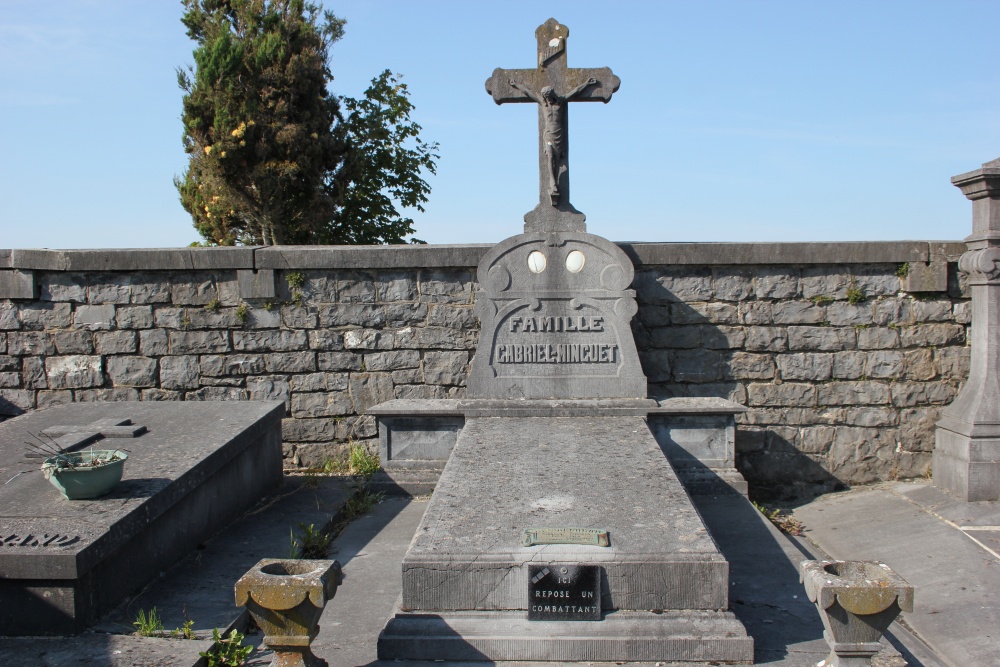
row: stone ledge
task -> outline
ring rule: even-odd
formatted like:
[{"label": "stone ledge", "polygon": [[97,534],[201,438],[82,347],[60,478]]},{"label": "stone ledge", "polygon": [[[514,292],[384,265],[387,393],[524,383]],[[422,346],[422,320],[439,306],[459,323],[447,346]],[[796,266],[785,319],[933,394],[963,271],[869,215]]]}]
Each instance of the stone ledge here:
[{"label": "stone ledge", "polygon": [[64,250],[34,249],[15,249],[11,251],[10,266],[14,268],[56,271],[133,271],[158,270],[254,269],[254,249],[250,247],[221,247],[217,248],[110,249]]},{"label": "stone ledge", "polygon": [[[493,245],[489,244],[440,245],[347,246],[311,246],[135,249],[50,250],[46,249],[0,249],[0,268],[34,269],[52,271],[128,271],[151,270],[248,269],[339,269],[474,268]],[[659,265],[770,265],[793,264],[886,264],[909,262],[954,261],[966,248],[964,243],[956,241],[874,241],[866,242],[781,243],[618,243],[638,268]]]},{"label": "stone ledge", "polygon": [[379,417],[409,416],[430,417],[462,416],[467,417],[496,416],[512,417],[598,415],[604,416],[623,415],[636,416],[690,414],[736,414],[748,411],[746,407],[731,401],[714,397],[680,397],[657,400],[651,399],[551,399],[514,400],[494,399],[394,399],[372,407],[366,413]]}]

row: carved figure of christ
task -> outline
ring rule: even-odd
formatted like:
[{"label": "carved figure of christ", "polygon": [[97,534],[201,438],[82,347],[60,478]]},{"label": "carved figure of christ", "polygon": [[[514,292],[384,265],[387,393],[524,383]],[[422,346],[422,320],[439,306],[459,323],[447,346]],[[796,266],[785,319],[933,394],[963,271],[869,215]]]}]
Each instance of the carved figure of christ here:
[{"label": "carved figure of christ", "polygon": [[495,69],[485,87],[497,104],[512,103],[537,103],[539,112],[539,206],[524,219],[530,224],[563,226],[558,221],[565,217],[565,222],[578,219],[581,231],[583,216],[573,208],[569,200],[568,153],[568,123],[567,104],[572,101],[597,101],[608,102],[620,86],[620,79],[608,68],[568,68],[566,62],[566,40],[569,32],[567,27],[550,18],[535,31],[538,49],[538,66],[533,69]]},{"label": "carved figure of christ", "polygon": [[556,94],[552,86],[545,86],[539,91],[532,90],[529,86],[520,84],[514,78],[508,82],[511,87],[522,92],[535,102],[540,105],[541,150],[544,152],[548,169],[548,193],[553,207],[559,203],[560,195],[558,180],[564,153],[562,145],[567,123],[565,103],[582,94],[588,87],[597,84],[597,78],[591,77],[562,98]]}]

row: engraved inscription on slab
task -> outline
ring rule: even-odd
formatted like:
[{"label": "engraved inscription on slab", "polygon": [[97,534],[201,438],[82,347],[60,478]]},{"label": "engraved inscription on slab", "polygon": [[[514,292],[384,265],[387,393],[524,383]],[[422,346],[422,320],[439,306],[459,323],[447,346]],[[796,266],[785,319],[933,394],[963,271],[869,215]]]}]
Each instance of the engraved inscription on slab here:
[{"label": "engraved inscription on slab", "polygon": [[603,547],[609,547],[609,535],[607,530],[588,528],[563,527],[555,528],[529,528],[524,531],[523,546],[530,546],[552,544],[568,544],[589,545]]},{"label": "engraved inscription on slab", "polygon": [[592,565],[528,564],[528,621],[574,621],[601,620],[600,566]]}]

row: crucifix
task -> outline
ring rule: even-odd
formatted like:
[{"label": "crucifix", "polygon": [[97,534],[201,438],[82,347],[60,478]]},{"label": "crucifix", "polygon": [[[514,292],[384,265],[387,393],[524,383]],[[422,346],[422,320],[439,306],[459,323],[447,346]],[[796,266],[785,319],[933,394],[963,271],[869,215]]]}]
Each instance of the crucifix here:
[{"label": "crucifix", "polygon": [[538,63],[535,69],[496,69],[486,83],[486,89],[497,104],[534,102],[538,105],[539,139],[539,205],[525,216],[525,231],[585,231],[585,216],[573,207],[569,199],[568,150],[568,129],[567,106],[569,102],[586,101],[600,101],[607,103],[620,86],[620,79],[608,68],[571,68],[567,66],[566,42],[569,32],[567,27],[550,18],[535,31],[538,48]]}]

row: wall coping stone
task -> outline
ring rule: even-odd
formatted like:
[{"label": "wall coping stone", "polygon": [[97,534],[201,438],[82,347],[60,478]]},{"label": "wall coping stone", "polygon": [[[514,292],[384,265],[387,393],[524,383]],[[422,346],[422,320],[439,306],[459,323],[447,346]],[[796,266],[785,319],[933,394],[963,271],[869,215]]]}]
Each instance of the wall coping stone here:
[{"label": "wall coping stone", "polygon": [[[217,248],[111,249],[61,250],[39,249],[0,249],[0,268],[54,271],[109,271],[248,269],[359,269],[456,268],[474,267],[494,244],[432,245],[233,247]],[[784,243],[778,242],[741,243],[692,243],[630,242],[617,244],[627,253],[637,267],[663,265],[880,264],[910,262],[955,261],[967,248],[961,241],[865,241],[861,242]]]}]

